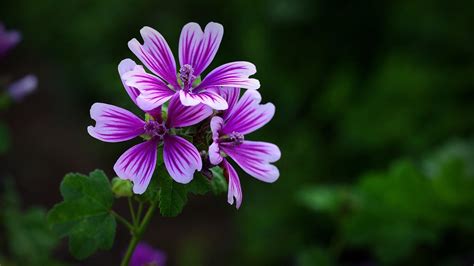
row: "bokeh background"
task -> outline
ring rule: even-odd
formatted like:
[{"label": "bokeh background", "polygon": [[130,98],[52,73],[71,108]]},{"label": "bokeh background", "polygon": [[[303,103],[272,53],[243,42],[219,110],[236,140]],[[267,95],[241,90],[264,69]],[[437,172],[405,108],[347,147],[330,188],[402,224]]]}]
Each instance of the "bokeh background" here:
[{"label": "bokeh background", "polygon": [[[0,114],[10,133],[10,148],[1,157],[1,177],[13,181],[3,186],[2,198],[17,192],[17,198],[9,202],[3,198],[0,256],[10,265],[39,265],[43,257],[69,265],[118,265],[129,239],[128,234],[120,227],[113,250],[98,253],[84,261],[76,261],[68,254],[67,241],[48,240],[49,235],[34,218],[60,200],[59,184],[65,173],[72,172],[87,173],[99,167],[113,177],[113,163],[130,144],[106,144],[91,138],[85,130],[90,123],[89,108],[93,102],[108,102],[137,111],[122,88],[116,67],[122,59],[134,56],[127,48],[128,40],[138,37],[141,26],[152,26],[163,34],[176,55],[180,28],[190,20],[204,25],[211,20],[222,23],[225,29],[224,39],[211,68],[230,61],[247,60],[256,64],[264,102],[273,102],[277,108],[276,117],[265,127],[248,138],[279,144],[283,156],[277,164],[282,175],[275,184],[265,184],[241,173],[244,200],[240,211],[228,205],[225,196],[194,196],[178,218],[155,217],[145,237],[146,242],[167,253],[169,265],[470,265],[474,262],[474,36],[474,1],[398,1],[246,0],[232,1],[70,0],[1,1],[0,20],[8,27],[22,31],[23,41],[0,64],[1,74],[15,77],[34,72],[39,78],[38,92]],[[121,202],[118,211],[126,211],[126,202]]]}]

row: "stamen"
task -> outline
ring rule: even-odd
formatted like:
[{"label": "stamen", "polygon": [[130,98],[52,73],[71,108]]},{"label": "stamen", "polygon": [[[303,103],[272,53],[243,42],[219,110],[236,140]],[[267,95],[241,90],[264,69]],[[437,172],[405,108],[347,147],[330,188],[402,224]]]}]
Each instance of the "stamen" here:
[{"label": "stamen", "polygon": [[219,142],[224,143],[230,143],[234,145],[235,146],[242,144],[244,140],[244,135],[238,132],[233,131],[233,132],[227,135],[222,136],[219,138]]},{"label": "stamen", "polygon": [[163,140],[163,137],[167,132],[168,131],[164,123],[160,123],[154,120],[149,120],[144,126],[145,134],[151,137],[159,137],[161,141],[162,138]]},{"label": "stamen", "polygon": [[197,77],[193,75],[194,70],[191,65],[187,64],[186,64],[181,67],[181,68],[178,75],[179,79],[181,80],[183,89],[190,89],[192,85],[192,84],[196,78]]}]

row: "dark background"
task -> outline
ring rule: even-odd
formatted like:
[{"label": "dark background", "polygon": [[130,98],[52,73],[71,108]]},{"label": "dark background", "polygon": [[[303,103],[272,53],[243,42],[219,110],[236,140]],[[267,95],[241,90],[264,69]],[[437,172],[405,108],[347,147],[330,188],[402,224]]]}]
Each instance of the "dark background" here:
[{"label": "dark background", "polygon": [[[275,184],[264,184],[240,172],[244,199],[240,211],[228,205],[225,196],[194,196],[178,218],[155,217],[145,236],[147,242],[167,253],[170,265],[469,265],[474,262],[474,186],[472,137],[474,128],[474,68],[473,1],[324,1],[320,0],[230,1],[111,1],[83,1],[24,0],[20,1],[1,1],[0,17],[6,26],[22,32],[23,40],[0,65],[1,74],[15,78],[30,72],[39,77],[39,90],[23,102],[15,105],[0,115],[11,131],[11,148],[1,161],[1,174],[13,177],[24,209],[38,205],[47,208],[60,201],[59,184],[64,174],[72,171],[86,173],[98,168],[113,176],[112,164],[131,143],[107,144],[94,139],[87,134],[86,127],[92,123],[88,111],[93,102],[106,102],[127,108],[138,113],[122,87],[116,67],[123,58],[135,58],[126,45],[131,38],[139,38],[140,27],[150,26],[163,33],[176,57],[180,30],[186,22],[195,21],[203,27],[211,20],[223,24],[225,34],[219,50],[209,70],[228,61],[245,60],[255,63],[263,101],[276,104],[276,115],[270,123],[248,138],[276,143],[282,151],[282,158],[277,164],[282,175]],[[60,260],[75,265],[118,265],[130,237],[121,226],[113,250],[100,252],[83,262],[76,261],[68,254],[67,241],[61,242],[51,255]],[[432,165],[441,172],[438,184],[426,165]],[[126,202],[120,202],[119,211],[126,212]],[[8,243],[2,246],[8,255]]]}]

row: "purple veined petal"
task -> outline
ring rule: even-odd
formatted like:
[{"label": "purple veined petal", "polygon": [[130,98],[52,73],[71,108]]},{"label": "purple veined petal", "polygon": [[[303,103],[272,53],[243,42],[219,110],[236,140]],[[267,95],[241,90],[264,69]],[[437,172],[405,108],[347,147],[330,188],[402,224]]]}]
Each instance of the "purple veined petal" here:
[{"label": "purple veined petal", "polygon": [[203,90],[198,93],[189,93],[183,90],[179,92],[181,103],[186,106],[193,106],[197,105],[201,103],[206,105],[216,110],[226,110],[228,107],[228,105],[224,98],[215,92]]},{"label": "purple veined petal", "polygon": [[231,113],[239,99],[240,95],[240,88],[234,88],[230,87],[228,88],[222,87],[224,88],[218,88],[218,93],[225,99],[228,104],[228,108],[224,113],[222,118],[227,119],[228,115]]},{"label": "purple veined petal", "polygon": [[256,68],[253,64],[248,62],[241,61],[237,62],[228,63],[218,67],[210,72],[194,90],[197,91],[210,87],[236,87],[250,89],[258,89],[260,86],[260,82],[256,79],[250,78],[248,77],[256,73]]},{"label": "purple veined petal", "polygon": [[232,205],[234,202],[234,198],[236,203],[236,208],[239,209],[241,205],[243,196],[242,192],[239,178],[237,173],[230,163],[226,160],[224,159],[222,162],[222,166],[224,170],[224,175],[229,178],[228,179],[228,203]]},{"label": "purple veined petal", "polygon": [[37,88],[38,84],[38,80],[36,76],[31,74],[13,82],[12,84],[8,85],[7,90],[8,95],[14,100],[12,101],[18,102],[22,101],[24,98],[34,92]]},{"label": "purple veined petal", "polygon": [[260,128],[269,122],[273,118],[275,111],[275,107],[272,103],[260,104],[261,100],[261,95],[257,91],[247,90],[240,99],[237,104],[235,104],[232,110],[228,112],[226,116],[225,125],[222,130],[223,133],[228,134],[235,131],[245,135],[254,131]]},{"label": "purple veined petal", "polygon": [[280,159],[281,153],[278,147],[271,143],[255,141],[249,141],[245,140],[241,145],[235,145],[228,143],[221,143],[220,148],[228,155],[248,174],[262,181],[271,183],[277,180],[279,176],[279,169],[270,163],[273,163]]},{"label": "purple veined petal", "polygon": [[168,128],[174,128],[190,126],[194,125],[202,121],[208,117],[213,113],[212,109],[205,105],[200,104],[193,106],[185,106],[180,102],[179,95],[175,94],[170,101],[168,107],[168,115],[167,119],[166,124]]},{"label": "purple veined petal", "polygon": [[183,66],[187,64],[192,66],[194,70],[194,75],[199,76],[209,65],[217,52],[223,36],[223,27],[221,24],[212,22],[208,23],[203,32],[200,26],[196,23],[191,22],[185,25],[182,30],[179,42],[179,57],[180,65]]},{"label": "purple veined petal", "polygon": [[137,39],[132,39],[128,44],[129,48],[140,60],[148,68],[175,88],[179,88],[180,87],[177,81],[176,74],[177,74],[175,61],[170,48],[166,41],[160,33],[150,27],[143,27],[140,32],[144,41],[142,46]]},{"label": "purple veined petal", "polygon": [[164,163],[169,174],[175,181],[179,183],[186,184],[190,182],[193,178],[194,172],[202,170],[202,162],[201,157],[197,149],[188,141],[181,137],[177,136],[165,135],[164,139],[164,143],[163,152]]},{"label": "purple veined petal", "polygon": [[125,85],[135,88],[139,90],[139,94],[136,100],[137,105],[143,110],[148,111],[156,108],[160,106],[164,103],[168,101],[176,92],[172,90],[159,78],[151,74],[146,73],[141,66],[136,66],[134,70],[126,72],[122,75],[122,79],[125,80]]},{"label": "purple veined petal", "polygon": [[119,178],[133,181],[133,191],[137,194],[141,194],[145,192],[155,169],[157,157],[157,146],[158,142],[155,138],[150,140],[143,142],[134,146],[129,149],[119,158],[114,166],[114,170]]},{"label": "purple veined petal", "polygon": [[6,31],[4,26],[0,22],[0,57],[4,56],[9,50],[18,44],[21,40],[21,34],[17,31],[11,30],[13,31]]},{"label": "purple veined petal", "polygon": [[220,164],[222,162],[223,158],[220,153],[219,143],[213,142],[209,147],[208,153],[211,164],[216,165]]},{"label": "purple veined petal", "polygon": [[223,118],[216,116],[214,116],[211,120],[210,126],[212,134],[213,141],[215,141],[216,142],[219,137],[220,130],[221,130],[224,125],[224,121]]},{"label": "purple veined petal", "polygon": [[125,73],[134,70],[137,65],[134,61],[128,58],[121,61],[118,66],[118,71],[122,81],[122,83],[127,93],[130,97],[133,102],[137,105],[136,99],[139,95],[140,93],[138,89],[127,85],[126,86],[125,81],[122,77]]},{"label": "purple veined petal", "polygon": [[150,265],[165,266],[166,260],[166,255],[162,250],[154,249],[150,246],[144,242],[140,242],[136,247],[130,260],[129,266],[141,266]]},{"label": "purple veined petal", "polygon": [[144,133],[144,128],[145,122],[140,119],[129,111],[122,108],[107,104],[101,103],[94,103],[91,108],[90,111],[91,118],[96,121],[96,125],[87,128],[89,134],[95,138],[107,142],[119,142],[129,140],[138,136]]}]

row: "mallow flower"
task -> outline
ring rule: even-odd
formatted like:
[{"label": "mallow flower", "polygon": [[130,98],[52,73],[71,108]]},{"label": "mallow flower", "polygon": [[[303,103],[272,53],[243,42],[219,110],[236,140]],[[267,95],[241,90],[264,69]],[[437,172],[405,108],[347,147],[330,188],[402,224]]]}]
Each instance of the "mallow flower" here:
[{"label": "mallow flower", "polygon": [[4,56],[7,52],[9,50],[15,46],[20,42],[21,38],[21,34],[17,31],[7,31],[2,23],[0,23],[0,57]]},{"label": "mallow flower", "polygon": [[160,250],[153,249],[153,248],[144,242],[140,242],[136,247],[130,260],[129,266],[165,266],[166,260],[166,255]]},{"label": "mallow flower", "polygon": [[180,102],[186,106],[194,106],[202,103],[218,110],[224,110],[228,108],[227,102],[211,88],[224,87],[222,88],[236,87],[250,89],[258,89],[260,85],[259,81],[248,77],[256,73],[256,67],[251,63],[243,61],[232,62],[220,66],[211,71],[200,82],[203,71],[209,66],[217,52],[223,36],[223,26],[217,23],[209,22],[203,31],[197,23],[188,23],[183,27],[179,41],[179,59],[180,69],[177,71],[174,57],[167,42],[160,33],[149,27],[143,27],[140,32],[144,41],[143,45],[136,39],[132,39],[128,44],[130,49],[153,74],[146,73],[143,68],[139,67],[130,72],[123,73],[122,77],[127,85],[138,89],[140,93],[137,99],[137,103],[143,110],[151,110],[165,103],[175,95],[179,95]]},{"label": "mallow flower", "polygon": [[34,92],[37,88],[38,84],[38,80],[36,76],[31,74],[27,75],[20,79],[15,81],[7,86],[7,93],[13,101],[18,102],[22,101],[24,98]]},{"label": "mallow flower", "polygon": [[[128,149],[118,160],[114,166],[114,170],[120,178],[133,181],[133,192],[141,195],[146,189],[154,172],[157,159],[157,149],[159,145],[163,145],[163,158],[165,167],[172,178],[177,182],[185,184],[191,181],[196,170],[200,171],[202,167],[201,157],[194,145],[187,140],[174,134],[172,129],[191,126],[200,122],[212,114],[212,109],[202,104],[190,107],[183,106],[179,100],[179,95],[174,95],[169,102],[166,121],[162,117],[161,105],[147,112],[149,118],[144,121],[129,111],[116,106],[103,103],[96,103],[92,105],[90,112],[91,118],[96,121],[96,125],[87,127],[88,133],[95,138],[107,142],[120,142],[129,140],[139,136],[143,137],[144,141]],[[119,65],[119,74],[139,68],[131,59],[125,59]],[[135,88],[125,85],[125,89],[135,103],[138,92]]]},{"label": "mallow flower", "polygon": [[209,146],[209,159],[212,164],[221,166],[224,170],[225,175],[228,177],[228,200],[229,204],[233,204],[235,199],[237,208],[240,207],[242,200],[242,192],[239,178],[236,171],[226,158],[227,156],[231,158],[248,174],[262,181],[271,183],[277,180],[279,176],[279,170],[272,163],[280,159],[281,153],[278,147],[272,143],[246,140],[245,135],[253,132],[268,123],[272,118],[275,111],[275,107],[272,103],[260,104],[261,100],[261,96],[257,91],[251,90],[247,90],[239,100],[240,89],[236,88],[220,90],[230,107],[219,116],[214,116],[211,121],[210,127],[211,127],[213,143]]}]

